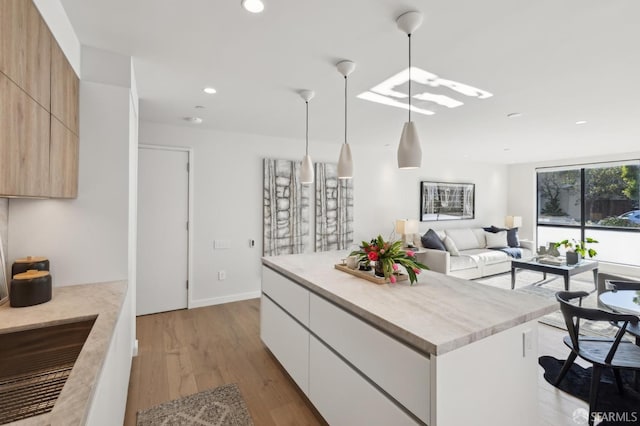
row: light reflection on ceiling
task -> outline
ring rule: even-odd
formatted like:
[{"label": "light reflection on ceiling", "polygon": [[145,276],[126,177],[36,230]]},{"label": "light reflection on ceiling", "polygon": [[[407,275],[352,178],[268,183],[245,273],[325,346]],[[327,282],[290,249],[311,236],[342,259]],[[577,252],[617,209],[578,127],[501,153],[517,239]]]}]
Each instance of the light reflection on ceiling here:
[{"label": "light reflection on ceiling", "polygon": [[[462,83],[442,78],[434,74],[416,67],[411,67],[411,80],[417,87],[416,93],[411,95],[414,100],[420,101],[410,107],[411,111],[425,115],[433,115],[440,107],[455,108],[465,105],[461,99],[468,97],[479,99],[486,99],[494,96],[490,92]],[[391,77],[367,91],[360,94],[358,98],[407,110],[409,109],[408,96],[400,87],[406,85],[409,80],[409,67]]]}]

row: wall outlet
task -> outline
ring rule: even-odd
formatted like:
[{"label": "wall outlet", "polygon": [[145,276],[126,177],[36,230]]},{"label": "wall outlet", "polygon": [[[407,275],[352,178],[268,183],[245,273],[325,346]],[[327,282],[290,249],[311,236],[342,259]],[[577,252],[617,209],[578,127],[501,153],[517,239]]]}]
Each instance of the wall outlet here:
[{"label": "wall outlet", "polygon": [[226,271],[224,270],[222,270],[218,272],[218,280],[220,280],[221,281],[226,279]]}]

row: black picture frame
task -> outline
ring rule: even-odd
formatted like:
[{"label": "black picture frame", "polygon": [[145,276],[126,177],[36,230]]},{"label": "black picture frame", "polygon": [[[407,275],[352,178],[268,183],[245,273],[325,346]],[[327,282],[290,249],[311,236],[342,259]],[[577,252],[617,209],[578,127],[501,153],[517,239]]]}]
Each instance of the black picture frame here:
[{"label": "black picture frame", "polygon": [[469,220],[475,218],[475,184],[471,183],[453,183],[443,182],[421,181],[420,186],[420,212],[419,216],[421,222],[436,221],[461,220]]}]

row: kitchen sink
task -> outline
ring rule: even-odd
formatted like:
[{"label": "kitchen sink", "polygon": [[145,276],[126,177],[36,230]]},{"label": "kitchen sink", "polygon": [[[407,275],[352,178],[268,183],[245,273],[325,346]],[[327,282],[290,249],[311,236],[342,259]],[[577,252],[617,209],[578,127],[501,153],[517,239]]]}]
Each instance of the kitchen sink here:
[{"label": "kitchen sink", "polygon": [[0,425],[49,412],[53,407],[96,320],[96,316],[71,322],[38,328],[0,334]]}]

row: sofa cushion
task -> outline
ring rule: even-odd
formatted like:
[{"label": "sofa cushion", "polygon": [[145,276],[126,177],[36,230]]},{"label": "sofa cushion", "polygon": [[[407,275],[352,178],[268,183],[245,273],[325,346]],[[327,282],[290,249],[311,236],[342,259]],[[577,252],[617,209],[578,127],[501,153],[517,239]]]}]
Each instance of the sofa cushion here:
[{"label": "sofa cushion", "polygon": [[455,244],[452,239],[448,236],[447,235],[443,241],[447,251],[453,256],[459,256],[459,252]]},{"label": "sofa cushion", "polygon": [[494,264],[502,262],[509,261],[512,259],[509,255],[501,251],[497,250],[488,250],[483,253],[478,255],[483,264],[488,265]]},{"label": "sofa cushion", "polygon": [[450,256],[450,271],[457,271],[475,268],[475,269],[479,268],[478,260],[477,257],[465,255],[458,256]]},{"label": "sofa cushion", "polygon": [[471,229],[475,236],[478,241],[478,248],[485,248],[486,246],[486,239],[484,230],[481,228],[471,228]]},{"label": "sofa cushion", "polygon": [[473,232],[470,228],[461,228],[457,229],[450,229],[446,230],[446,234],[452,239],[456,246],[459,251],[471,249],[481,248],[480,243]]},{"label": "sofa cushion", "polygon": [[429,229],[421,238],[422,245],[426,248],[439,250],[446,251],[446,248],[442,241],[433,229]]},{"label": "sofa cushion", "polygon": [[496,233],[489,232],[485,232],[486,242],[486,247],[490,249],[504,248],[508,247],[507,236],[507,231],[500,231]]}]

